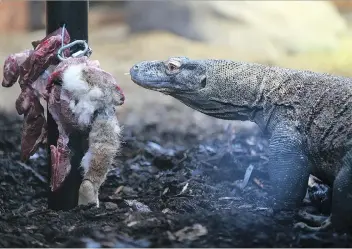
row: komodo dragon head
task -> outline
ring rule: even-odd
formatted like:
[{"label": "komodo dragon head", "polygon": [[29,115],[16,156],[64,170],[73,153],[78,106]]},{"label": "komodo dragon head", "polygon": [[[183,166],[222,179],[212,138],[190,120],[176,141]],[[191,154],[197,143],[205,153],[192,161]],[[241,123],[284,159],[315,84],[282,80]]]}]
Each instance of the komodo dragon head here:
[{"label": "komodo dragon head", "polygon": [[165,61],[143,61],[136,64],[130,69],[131,80],[140,86],[172,96],[190,107],[201,112],[214,117],[231,120],[248,120],[248,117],[253,110],[252,105],[255,101],[255,92],[251,91],[251,87],[243,82],[234,71],[238,66],[231,61],[223,60],[194,60],[184,57],[173,57]]}]

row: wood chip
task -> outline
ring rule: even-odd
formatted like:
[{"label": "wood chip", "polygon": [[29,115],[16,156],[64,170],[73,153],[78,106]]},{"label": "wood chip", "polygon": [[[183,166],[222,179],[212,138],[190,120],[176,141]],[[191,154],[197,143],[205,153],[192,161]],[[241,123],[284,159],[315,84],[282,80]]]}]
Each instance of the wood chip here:
[{"label": "wood chip", "polygon": [[187,182],[184,187],[183,187],[181,191],[178,195],[181,195],[186,192],[186,191],[188,187],[189,183]]},{"label": "wood chip", "polygon": [[241,198],[239,197],[222,197],[218,198],[218,200],[241,200]]},{"label": "wood chip", "polygon": [[117,195],[123,190],[124,186],[123,185],[119,186],[115,191],[114,194]]},{"label": "wood chip", "polygon": [[169,190],[168,186],[167,188],[165,188],[162,194],[163,195],[165,195]]},{"label": "wood chip", "polygon": [[202,236],[206,235],[208,232],[207,228],[200,224],[195,224],[191,227],[184,227],[183,229],[179,230],[173,234],[177,239],[177,240],[181,242],[186,240],[193,241],[197,239]]},{"label": "wood chip", "polygon": [[253,165],[249,165],[247,169],[246,170],[244,177],[245,178],[241,181],[235,182],[236,186],[241,189],[244,189],[247,185],[249,181],[251,175],[254,168],[254,166]]},{"label": "wood chip", "polygon": [[264,186],[259,179],[255,178],[253,179],[254,183],[257,183],[255,184],[259,186],[259,187],[263,189],[264,187]]},{"label": "wood chip", "polygon": [[16,161],[16,163],[23,167],[25,169],[31,172],[37,179],[43,183],[47,183],[47,180],[41,175],[29,166],[24,163],[20,162],[21,161]]},{"label": "wood chip", "polygon": [[134,221],[130,222],[126,225],[129,227],[131,227],[138,224],[138,222],[137,221]]}]

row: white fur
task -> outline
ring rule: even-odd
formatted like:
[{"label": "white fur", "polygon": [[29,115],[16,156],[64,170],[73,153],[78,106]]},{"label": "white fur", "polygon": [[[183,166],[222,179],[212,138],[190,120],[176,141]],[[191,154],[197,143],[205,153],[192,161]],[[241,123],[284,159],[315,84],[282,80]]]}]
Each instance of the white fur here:
[{"label": "white fur", "polygon": [[120,135],[121,129],[119,125],[119,123],[117,119],[114,119],[113,126],[114,132],[119,135]]},{"label": "white fur", "polygon": [[92,157],[92,155],[91,150],[88,150],[82,159],[81,163],[81,167],[82,166],[84,170],[84,174],[86,174],[90,166],[91,161]]},{"label": "white fur", "polygon": [[74,110],[76,105],[74,100],[70,100],[69,103],[69,108],[72,110]]},{"label": "white fur", "polygon": [[90,88],[88,84],[83,77],[82,72],[84,65],[72,65],[67,68],[63,74],[62,78],[63,82],[63,88],[68,91],[72,93],[74,99],[79,100],[76,105],[74,100],[70,101],[69,107],[72,111],[78,118],[79,124],[85,126],[90,124],[93,113],[104,104],[103,91],[99,87],[95,86]]},{"label": "white fur", "polygon": [[67,90],[72,93],[75,97],[79,97],[84,94],[86,94],[89,90],[89,85],[84,81],[82,76],[82,72],[84,65],[80,64],[78,65],[70,65],[64,72],[62,76],[63,86],[63,88]]},{"label": "white fur", "polygon": [[73,111],[75,114],[76,116],[77,114],[79,124],[84,126],[89,125],[90,122],[93,114],[96,109],[96,103],[92,101],[85,99],[81,99],[74,108]]},{"label": "white fur", "polygon": [[94,86],[88,93],[89,100],[90,99],[94,100],[95,99],[99,99],[103,97],[103,93],[101,89],[96,86]]},{"label": "white fur", "polygon": [[82,125],[88,125],[91,121],[92,116],[95,111],[103,106],[105,100],[103,96],[104,95],[101,89],[95,86],[85,95],[81,97],[79,101],[72,110],[78,117],[78,122]]}]

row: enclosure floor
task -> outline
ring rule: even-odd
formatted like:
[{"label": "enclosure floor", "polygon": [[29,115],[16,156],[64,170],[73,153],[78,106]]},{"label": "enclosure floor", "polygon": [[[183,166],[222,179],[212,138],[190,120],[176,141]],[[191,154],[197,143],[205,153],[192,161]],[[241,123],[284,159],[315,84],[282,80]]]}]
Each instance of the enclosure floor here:
[{"label": "enclosure floor", "polygon": [[[47,168],[44,150],[39,151],[29,163],[31,170],[19,162],[19,151],[21,122],[1,114],[0,119],[0,239],[0,247],[204,247],[348,247],[352,245],[351,234],[337,234],[331,231],[315,233],[292,230],[293,223],[298,221],[292,212],[275,215],[263,205],[271,188],[266,170],[267,158],[267,141],[258,133],[228,130],[210,135],[205,139],[189,132],[163,132],[158,129],[158,124],[140,125],[139,129],[128,127],[124,128],[124,146],[101,190],[99,208],[91,207],[79,207],[70,211],[51,211],[46,208]],[[249,165],[255,166],[247,185],[241,190],[241,182]]]}]

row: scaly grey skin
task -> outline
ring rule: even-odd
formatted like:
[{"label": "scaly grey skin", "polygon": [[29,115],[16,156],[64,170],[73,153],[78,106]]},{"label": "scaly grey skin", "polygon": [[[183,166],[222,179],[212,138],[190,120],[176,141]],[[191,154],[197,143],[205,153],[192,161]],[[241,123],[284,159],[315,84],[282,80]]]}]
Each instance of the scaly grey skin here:
[{"label": "scaly grey skin", "polygon": [[318,227],[310,227],[302,223],[295,225],[311,230],[322,230],[331,227],[331,223],[336,229],[344,229],[352,226],[352,127],[349,122],[352,118],[352,79],[326,74],[268,66],[252,63],[239,62],[227,60],[192,60],[185,57],[175,57],[165,61],[144,61],[133,66],[130,71],[132,81],[145,88],[161,92],[179,100],[188,106],[203,113],[217,118],[229,120],[249,120],[255,122],[265,134],[269,135],[270,139],[269,151],[269,173],[274,189],[272,194],[273,198],[271,205],[275,210],[294,209],[300,205],[306,192],[309,174],[316,176],[333,188],[332,207],[332,212],[329,218]]}]

